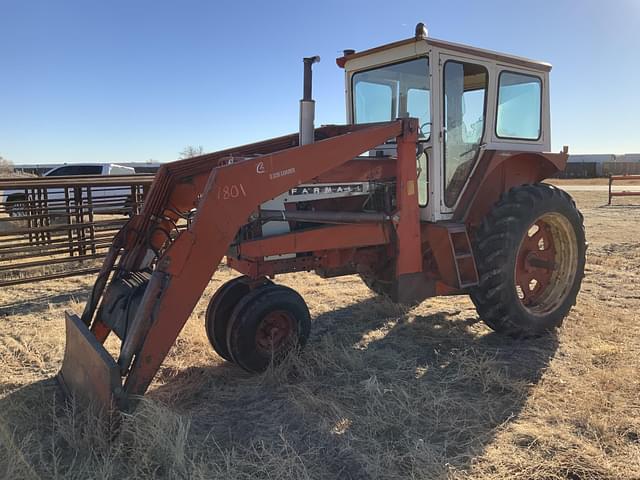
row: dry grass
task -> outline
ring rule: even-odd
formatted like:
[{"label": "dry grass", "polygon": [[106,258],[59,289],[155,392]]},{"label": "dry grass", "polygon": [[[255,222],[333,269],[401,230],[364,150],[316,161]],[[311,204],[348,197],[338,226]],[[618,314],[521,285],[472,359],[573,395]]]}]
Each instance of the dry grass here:
[{"label": "dry grass", "polygon": [[599,208],[606,200],[604,193],[575,192],[584,212],[590,244],[587,276],[576,307],[556,336],[517,342],[493,334],[478,319],[470,301],[463,297],[431,299],[408,311],[372,296],[355,276],[326,281],[307,273],[284,276],[279,280],[299,290],[308,302],[314,321],[313,337],[304,354],[261,376],[251,376],[220,360],[209,347],[202,327],[206,301],[220,283],[234,276],[228,269],[218,272],[156,379],[145,402],[133,416],[124,419],[121,435],[110,443],[98,420],[65,405],[51,377],[57,372],[63,351],[63,309],[81,307],[92,279],[82,278],[16,287],[1,292],[0,373],[0,478],[209,478],[242,479],[317,478],[634,479],[640,478],[640,293],[635,289],[640,279],[640,207]]}]

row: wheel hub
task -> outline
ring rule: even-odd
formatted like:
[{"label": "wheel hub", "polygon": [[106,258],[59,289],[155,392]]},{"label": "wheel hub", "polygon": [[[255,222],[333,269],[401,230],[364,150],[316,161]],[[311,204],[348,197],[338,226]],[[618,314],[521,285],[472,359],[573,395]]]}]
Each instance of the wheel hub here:
[{"label": "wheel hub", "polygon": [[567,286],[571,284],[576,268],[575,234],[571,229],[565,217],[552,213],[541,216],[533,223],[526,232],[517,253],[516,260],[515,281],[519,299],[524,307],[534,313],[542,314],[555,308],[565,297]]},{"label": "wheel hub", "polygon": [[516,284],[519,288],[519,295],[523,304],[528,305],[534,304],[549,285],[555,266],[555,250],[553,238],[549,225],[542,220],[538,220],[528,230],[517,254]]},{"label": "wheel hub", "polygon": [[265,316],[258,328],[256,334],[256,345],[259,350],[270,354],[281,350],[288,345],[293,335],[294,330],[295,320],[287,311],[274,311]]}]

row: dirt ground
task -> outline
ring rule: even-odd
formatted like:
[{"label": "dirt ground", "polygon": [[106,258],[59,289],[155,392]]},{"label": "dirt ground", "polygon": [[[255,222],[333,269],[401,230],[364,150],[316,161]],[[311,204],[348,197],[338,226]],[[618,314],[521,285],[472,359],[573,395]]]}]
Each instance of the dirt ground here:
[{"label": "dirt ground", "polygon": [[584,214],[589,244],[586,277],[576,306],[556,335],[525,341],[509,340],[493,333],[481,322],[467,297],[435,298],[407,311],[372,295],[356,276],[325,281],[311,274],[288,274],[278,280],[297,289],[307,301],[313,318],[313,337],[302,355],[261,376],[250,375],[216,357],[207,342],[203,326],[206,303],[216,288],[234,274],[226,269],[216,274],[137,413],[124,419],[120,436],[111,441],[97,421],[63,400],[54,381],[64,350],[63,310],[81,309],[93,279],[89,277],[14,287],[0,292],[0,359],[0,477],[9,479],[34,478],[86,478],[363,479],[438,478],[465,479],[640,479],[640,206],[606,206],[606,192],[572,192]]}]

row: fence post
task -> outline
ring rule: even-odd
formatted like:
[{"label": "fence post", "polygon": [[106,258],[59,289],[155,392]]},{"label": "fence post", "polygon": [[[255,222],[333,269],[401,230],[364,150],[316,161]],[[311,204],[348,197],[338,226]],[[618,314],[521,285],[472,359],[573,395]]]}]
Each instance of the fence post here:
[{"label": "fence post", "polygon": [[65,214],[66,218],[68,243],[69,249],[69,256],[72,257],[74,256],[73,234],[71,224],[72,226],[72,216],[70,204],[69,187],[64,187]]}]

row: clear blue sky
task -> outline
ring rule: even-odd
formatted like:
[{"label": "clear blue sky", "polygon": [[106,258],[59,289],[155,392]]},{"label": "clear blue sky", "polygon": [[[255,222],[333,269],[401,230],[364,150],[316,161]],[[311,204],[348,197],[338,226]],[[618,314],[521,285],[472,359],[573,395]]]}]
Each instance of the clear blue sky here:
[{"label": "clear blue sky", "polygon": [[412,36],[416,22],[424,21],[434,37],[552,62],[552,98],[553,150],[569,144],[573,153],[611,153],[640,152],[640,0],[561,0],[519,1],[513,0],[331,1],[202,1],[118,0],[106,1],[0,0],[0,154],[16,163],[165,161],[171,161],[186,145],[202,145],[207,152],[297,130],[298,101],[301,96],[302,56],[319,54],[323,61],[315,67],[314,94],[317,104],[317,123],[344,123],[343,74],[334,61],[344,48],[362,49]]}]

